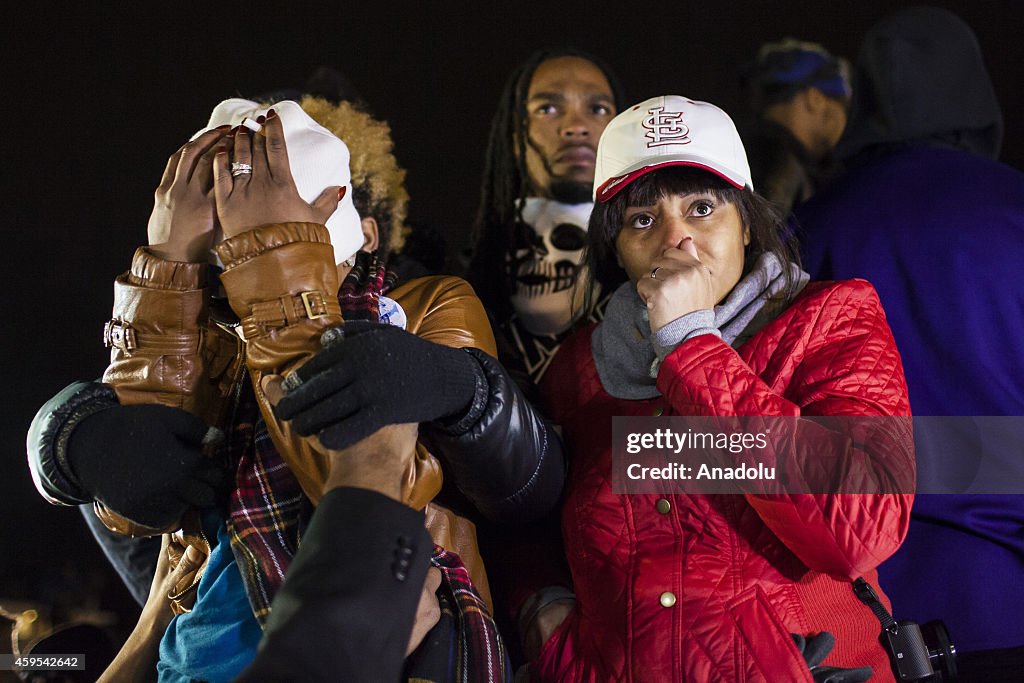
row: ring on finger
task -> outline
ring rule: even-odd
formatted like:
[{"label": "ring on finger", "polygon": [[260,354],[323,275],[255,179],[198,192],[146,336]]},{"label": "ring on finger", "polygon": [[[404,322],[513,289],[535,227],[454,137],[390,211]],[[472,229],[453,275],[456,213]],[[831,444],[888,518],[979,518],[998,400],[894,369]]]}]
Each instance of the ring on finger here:
[{"label": "ring on finger", "polygon": [[658,271],[663,267],[659,266],[657,267],[656,267],[651,271],[650,276],[653,279],[657,279],[657,275]]},{"label": "ring on finger", "polygon": [[230,166],[232,177],[237,177],[241,175],[252,174],[252,165],[238,162],[232,162]]}]

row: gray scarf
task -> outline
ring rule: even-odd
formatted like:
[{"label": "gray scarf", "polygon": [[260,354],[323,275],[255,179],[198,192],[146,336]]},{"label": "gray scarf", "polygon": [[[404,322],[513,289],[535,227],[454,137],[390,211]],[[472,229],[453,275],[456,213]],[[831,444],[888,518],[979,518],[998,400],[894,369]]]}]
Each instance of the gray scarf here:
[{"label": "gray scarf", "polygon": [[[646,307],[632,282],[626,282],[617,289],[610,299],[603,322],[595,329],[591,342],[596,367],[604,389],[615,398],[638,400],[654,398],[661,395],[656,386],[657,374],[663,359],[680,344],[700,334],[715,334],[731,345],[739,346],[777,315],[788,303],[773,299],[785,286],[781,263],[773,253],[765,253],[760,256],[752,271],[740,280],[726,298],[712,310],[695,311],[667,324],[652,337]],[[794,265],[791,276],[801,289],[809,281],[809,275]]]}]

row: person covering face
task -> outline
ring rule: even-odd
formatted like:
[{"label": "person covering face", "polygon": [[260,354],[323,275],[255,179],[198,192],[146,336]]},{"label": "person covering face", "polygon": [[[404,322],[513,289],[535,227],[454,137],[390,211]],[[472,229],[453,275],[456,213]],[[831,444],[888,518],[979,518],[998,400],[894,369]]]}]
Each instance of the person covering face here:
[{"label": "person covering face", "polygon": [[[648,99],[622,111],[603,132],[595,167],[594,206],[589,225],[591,273],[612,293],[603,322],[582,328],[565,341],[540,385],[546,408],[563,429],[572,462],[561,514],[575,599],[564,596],[537,611],[526,641],[539,643],[532,672],[540,681],[645,680],[811,681],[838,674],[845,681],[893,680],[879,639],[880,622],[855,596],[850,582],[861,575],[877,586],[876,566],[896,549],[906,533],[915,480],[911,430],[893,430],[876,443],[860,443],[817,426],[810,416],[870,415],[878,419],[910,415],[899,356],[875,292],[867,282],[807,282],[778,211],[753,191],[746,153],[730,117],[715,105],[674,95]],[[765,416],[783,421],[796,449],[722,456],[727,467],[760,464],[780,468],[780,481],[835,485],[872,496],[782,492],[770,482],[754,484],[735,495],[708,495],[671,487],[621,496],[612,475],[626,468],[612,456],[613,418],[653,416]],[[825,648],[810,640],[826,632],[836,636]],[[868,481],[880,484],[869,491],[854,488]]]}]

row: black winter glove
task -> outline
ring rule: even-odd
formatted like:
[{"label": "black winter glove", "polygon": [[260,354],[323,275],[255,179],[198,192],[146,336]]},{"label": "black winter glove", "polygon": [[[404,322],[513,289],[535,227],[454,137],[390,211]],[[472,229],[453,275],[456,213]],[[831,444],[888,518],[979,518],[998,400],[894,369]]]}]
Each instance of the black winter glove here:
[{"label": "black winter glove", "polygon": [[485,386],[486,380],[478,363],[469,353],[420,339],[414,335],[391,325],[356,321],[324,333],[325,348],[304,365],[286,378],[282,386],[286,396],[275,407],[275,415],[281,420],[291,420],[296,430],[305,436],[317,434],[324,446],[334,449],[345,448],[389,424],[424,422],[454,417],[457,421],[475,403],[478,387]]},{"label": "black winter glove", "polygon": [[69,465],[80,487],[113,511],[136,523],[161,528],[173,523],[190,507],[202,508],[214,505],[228,478],[225,470],[203,453],[203,440],[209,429],[204,422],[183,410],[161,405],[117,405],[92,414],[76,425],[70,435],[66,452]]},{"label": "black winter glove", "polygon": [[821,666],[822,662],[833,648],[835,644],[834,636],[828,632],[822,632],[809,638],[796,634],[791,635],[798,649],[801,653],[816,683],[864,683],[871,678],[873,671],[871,667],[841,668]]}]

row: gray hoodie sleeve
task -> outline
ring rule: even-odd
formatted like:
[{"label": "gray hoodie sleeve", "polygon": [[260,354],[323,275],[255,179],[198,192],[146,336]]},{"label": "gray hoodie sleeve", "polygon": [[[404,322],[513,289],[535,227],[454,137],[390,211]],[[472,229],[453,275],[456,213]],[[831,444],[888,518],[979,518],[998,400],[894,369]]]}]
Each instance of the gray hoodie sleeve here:
[{"label": "gray hoodie sleeve", "polygon": [[712,334],[721,338],[721,333],[715,326],[715,312],[709,308],[689,313],[674,320],[660,328],[651,334],[651,341],[659,360],[662,361],[682,343],[694,337],[705,334]]}]

